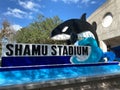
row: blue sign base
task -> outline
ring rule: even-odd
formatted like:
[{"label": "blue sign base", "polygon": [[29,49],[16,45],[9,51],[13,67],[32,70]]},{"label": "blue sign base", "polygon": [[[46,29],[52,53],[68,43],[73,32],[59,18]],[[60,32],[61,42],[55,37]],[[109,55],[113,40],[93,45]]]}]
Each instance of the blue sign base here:
[{"label": "blue sign base", "polygon": [[[55,81],[64,80],[71,79],[73,78],[78,80],[78,78],[85,78],[84,82],[85,81],[87,77],[88,78],[101,76],[105,75],[104,76],[120,74],[120,69],[119,62],[112,62],[108,63],[104,63],[88,64],[75,64],[63,65],[47,66],[34,66],[18,67],[6,67],[0,68],[0,85],[0,90],[9,90],[7,89],[9,88],[5,89],[1,88],[1,87],[6,86],[7,88],[7,86],[12,88],[13,86],[26,85],[31,83],[32,86],[34,84],[38,82],[40,83],[37,85],[43,84],[43,82],[45,82],[43,86],[48,86],[48,82],[51,81]],[[61,84],[59,83],[55,83],[55,85],[57,84]],[[63,86],[63,82],[61,82],[62,84]],[[9,87],[10,90],[14,90],[12,89],[10,89]],[[30,86],[29,84],[28,86]],[[82,81],[83,83],[83,80]]]},{"label": "blue sign base", "polygon": [[17,66],[23,66],[38,65],[43,65],[58,64],[70,64],[70,56],[51,56],[41,57],[43,56],[39,57],[31,57],[27,56],[29,57],[2,57],[2,64],[1,62],[2,67]]}]

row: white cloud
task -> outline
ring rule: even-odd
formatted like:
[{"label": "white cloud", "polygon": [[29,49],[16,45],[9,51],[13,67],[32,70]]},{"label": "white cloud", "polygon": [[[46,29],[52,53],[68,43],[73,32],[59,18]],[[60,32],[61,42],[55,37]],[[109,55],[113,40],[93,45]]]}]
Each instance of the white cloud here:
[{"label": "white cloud", "polygon": [[41,6],[31,1],[23,1],[19,0],[18,2],[20,6],[21,6],[26,9],[34,11],[38,11],[38,8]]},{"label": "white cloud", "polygon": [[8,7],[7,11],[2,14],[7,15],[14,17],[22,19],[24,18],[33,19],[33,18],[32,14],[34,13],[30,12],[28,13],[17,8],[12,9]]},{"label": "white cloud", "polygon": [[[75,3],[75,4],[79,2],[81,2],[81,4],[86,4],[84,5],[92,4],[96,4],[96,1],[92,0],[61,0],[63,2],[66,4]],[[56,2],[61,1],[59,0],[52,0],[50,1]]]},{"label": "white cloud", "polygon": [[[67,4],[73,3],[77,3],[81,0],[60,0],[63,2]],[[54,2],[60,1],[58,0],[51,0]]]},{"label": "white cloud", "polygon": [[6,15],[11,15],[18,18],[24,18],[22,17],[26,16],[27,13],[21,10],[16,8],[14,9],[9,8],[6,10],[8,11],[3,14]]},{"label": "white cloud", "polygon": [[17,24],[13,24],[11,27],[16,31],[20,30],[20,29],[23,27]]},{"label": "white cloud", "polygon": [[90,0],[82,0],[81,3],[84,4],[88,4]]},{"label": "white cloud", "polygon": [[96,4],[96,1],[91,1],[91,4]]},{"label": "white cloud", "polygon": [[79,0],[61,0],[65,3],[75,3],[79,2]]},{"label": "white cloud", "polygon": [[81,3],[87,5],[92,4],[96,4],[97,2],[93,0],[82,0]]}]

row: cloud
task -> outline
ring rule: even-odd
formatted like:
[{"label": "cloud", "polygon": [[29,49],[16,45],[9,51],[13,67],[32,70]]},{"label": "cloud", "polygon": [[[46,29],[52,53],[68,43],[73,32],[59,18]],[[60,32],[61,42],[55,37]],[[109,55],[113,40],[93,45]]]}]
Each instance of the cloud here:
[{"label": "cloud", "polygon": [[21,6],[26,9],[34,11],[38,11],[38,8],[40,8],[40,4],[39,6],[38,4],[31,1],[23,1],[19,0],[18,2],[20,6]]},{"label": "cloud", "polygon": [[81,4],[85,4],[87,6],[91,4],[96,4],[98,2],[94,0],[82,0],[81,3]]},{"label": "cloud", "polygon": [[18,18],[23,18],[27,13],[21,10],[16,8],[12,9],[8,7],[7,12],[4,13],[4,15],[11,15]]},{"label": "cloud", "polygon": [[[75,3],[79,2],[81,0],[60,0],[66,4]],[[51,0],[54,2],[60,1],[58,0]]]},{"label": "cloud", "polygon": [[8,7],[7,11],[3,13],[3,15],[7,15],[21,19],[25,18],[32,19],[33,19],[32,13],[33,14],[32,12],[28,12],[28,13],[17,8],[12,9]]},{"label": "cloud", "polygon": [[81,3],[84,4],[88,4],[88,3],[92,4],[96,4],[96,1],[92,0],[82,0]]},{"label": "cloud", "polygon": [[81,3],[84,4],[88,4],[90,0],[82,0]]},{"label": "cloud", "polygon": [[96,4],[96,1],[91,1],[91,4]]},{"label": "cloud", "polygon": [[[66,4],[75,3],[75,4],[79,2],[81,2],[81,4],[86,4],[84,5],[92,4],[96,4],[96,1],[92,0],[61,0],[63,2]],[[56,2],[61,1],[59,0],[52,0],[50,1]]]},{"label": "cloud", "polygon": [[11,26],[15,31],[17,31],[21,29],[23,27],[17,24],[15,24]]},{"label": "cloud", "polygon": [[61,0],[65,3],[75,3],[79,2],[79,0]]}]

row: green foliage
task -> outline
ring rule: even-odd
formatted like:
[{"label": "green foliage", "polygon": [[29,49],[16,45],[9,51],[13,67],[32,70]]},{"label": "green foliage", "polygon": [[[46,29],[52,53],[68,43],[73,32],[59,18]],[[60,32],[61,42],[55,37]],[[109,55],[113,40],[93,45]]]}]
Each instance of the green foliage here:
[{"label": "green foliage", "polygon": [[56,16],[52,18],[45,18],[44,16],[40,15],[39,15],[37,19],[38,20],[36,20],[27,27],[23,28],[19,31],[17,32],[15,37],[17,42],[20,43],[34,43],[49,44],[62,43],[64,42],[59,42],[51,40],[50,38],[50,34],[53,29],[62,22],[59,18],[60,17]]}]

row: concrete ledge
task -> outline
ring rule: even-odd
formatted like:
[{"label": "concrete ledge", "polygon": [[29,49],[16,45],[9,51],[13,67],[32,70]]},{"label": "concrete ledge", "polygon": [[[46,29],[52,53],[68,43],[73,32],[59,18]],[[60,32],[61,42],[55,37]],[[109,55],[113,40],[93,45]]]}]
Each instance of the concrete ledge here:
[{"label": "concrete ledge", "polygon": [[110,90],[120,89],[120,82],[119,84],[120,78],[120,74],[115,74],[117,75],[112,74],[110,75],[95,76],[91,77],[77,78],[68,79],[60,80],[48,81],[39,83],[39,82],[34,83],[30,83],[18,85],[7,86],[5,87],[0,87],[0,90],[107,90],[105,89]]}]

